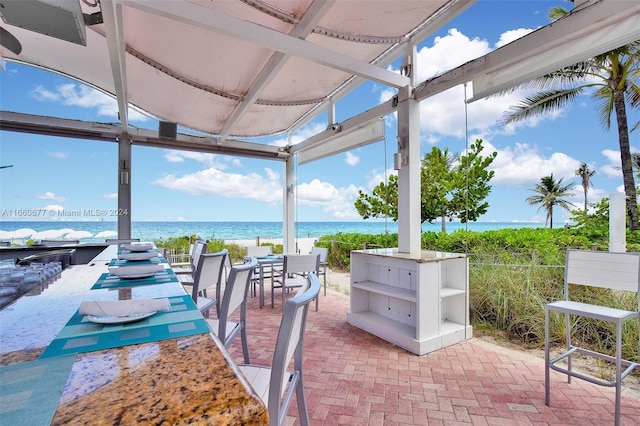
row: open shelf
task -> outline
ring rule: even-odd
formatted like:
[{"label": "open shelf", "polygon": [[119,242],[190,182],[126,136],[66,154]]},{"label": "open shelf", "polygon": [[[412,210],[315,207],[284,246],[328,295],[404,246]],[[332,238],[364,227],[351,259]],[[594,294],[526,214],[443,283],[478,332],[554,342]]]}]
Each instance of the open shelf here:
[{"label": "open shelf", "polygon": [[347,321],[351,324],[413,353],[420,355],[466,340],[472,336],[472,329],[468,322],[468,261],[464,254],[432,252],[422,252],[422,256],[406,256],[390,251],[388,255],[374,250],[351,251],[351,280],[350,311],[347,315]]},{"label": "open shelf", "polygon": [[360,282],[355,282],[351,283],[352,288],[362,289],[370,292],[392,297],[412,302],[417,302],[417,297],[415,291],[378,283],[371,281],[362,281]]}]

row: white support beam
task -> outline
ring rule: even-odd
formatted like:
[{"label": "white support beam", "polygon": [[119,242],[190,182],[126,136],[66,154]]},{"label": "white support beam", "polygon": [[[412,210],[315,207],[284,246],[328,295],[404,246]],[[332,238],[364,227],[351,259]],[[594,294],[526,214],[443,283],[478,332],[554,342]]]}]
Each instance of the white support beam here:
[{"label": "white support beam", "polygon": [[[412,95],[412,87],[408,86],[400,90],[398,97],[398,152],[401,157],[401,167],[398,171],[398,252],[403,253],[409,253],[416,254],[421,252],[421,169],[420,146],[420,120],[419,103]],[[411,76],[417,75],[416,62],[417,51],[414,45],[407,53],[406,61],[412,65]]]},{"label": "white support beam", "polygon": [[[229,136],[236,124],[246,113],[259,97],[265,88],[285,65],[290,56],[281,52],[274,52],[239,105],[234,110],[223,126],[219,136],[221,140],[225,140]],[[314,0],[300,22],[298,22],[289,35],[293,37],[306,38],[317,24],[331,8],[331,3],[323,0]]]},{"label": "white support beam", "polygon": [[640,2],[624,0],[603,0],[577,7],[572,12],[559,20],[500,48],[486,55],[483,72],[473,78],[473,97],[470,102],[499,92],[543,75],[611,50],[640,39]]},{"label": "white support beam", "polygon": [[132,169],[131,164],[131,141],[124,133],[118,142],[118,171],[117,175],[118,183],[117,187],[118,189],[117,203],[118,207],[117,221],[118,225],[118,238],[123,239],[127,239],[131,238],[131,185],[132,177],[131,173]]},{"label": "white support beam", "polygon": [[[221,142],[214,138],[178,134],[176,139],[159,138],[157,131],[139,128],[131,128],[128,135],[133,145],[220,154],[280,161],[284,161],[291,155],[281,147],[236,140],[228,140]],[[0,130],[39,134],[52,136],[111,142],[115,142],[121,137],[122,131],[120,126],[111,124],[33,115],[1,110],[0,115]]]},{"label": "white support beam", "polygon": [[128,103],[126,71],[126,54],[122,21],[122,8],[112,0],[101,0],[101,7],[110,62],[113,76],[115,93],[118,106],[119,116],[123,133],[128,132]]},{"label": "white support beam", "polygon": [[591,3],[556,22],[531,33],[496,50],[419,84],[414,91],[415,99],[419,101],[469,81],[473,81],[473,97],[469,102],[482,98],[559,69],[636,40],[640,39],[640,2],[621,0],[602,0],[595,3]]},{"label": "white support beam", "polygon": [[342,130],[338,132],[331,131],[330,135],[320,143],[314,145],[298,152],[298,165],[300,165],[363,146],[376,142],[384,140],[384,122],[379,117],[373,121],[348,130]]},{"label": "white support beam", "polygon": [[272,49],[289,55],[303,58],[316,63],[375,81],[393,87],[399,88],[408,84],[408,78],[399,74],[369,63],[360,61],[332,50],[324,48],[307,41],[246,21],[204,8],[188,2],[152,2],[141,0],[117,0],[121,4],[159,15],[210,31],[214,31]]},{"label": "white support beam", "polygon": [[295,193],[296,189],[295,160],[295,156],[290,156],[285,163],[284,168],[283,209],[283,249],[284,253],[291,253],[295,252],[295,214],[296,204]]}]

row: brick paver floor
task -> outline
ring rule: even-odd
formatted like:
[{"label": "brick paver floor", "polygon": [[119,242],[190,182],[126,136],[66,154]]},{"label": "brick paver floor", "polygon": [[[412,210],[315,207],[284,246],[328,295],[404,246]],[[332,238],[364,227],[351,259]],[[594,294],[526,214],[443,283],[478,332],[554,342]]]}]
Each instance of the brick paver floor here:
[{"label": "brick paver floor", "polygon": [[[575,379],[569,385],[564,375],[552,372],[551,407],[544,405],[544,361],[520,351],[508,349],[477,339],[458,344],[421,356],[417,356],[348,324],[345,318],[349,308],[349,297],[329,289],[326,296],[320,293],[320,307],[317,313],[313,302],[309,310],[305,342],[304,382],[311,425],[599,425],[613,425],[614,401],[615,390]],[[259,309],[257,298],[253,298],[248,309],[248,337],[252,364],[270,365],[281,314],[281,306],[277,299],[273,310],[268,302],[264,308]],[[640,398],[632,392],[622,397],[622,425],[640,425]],[[238,362],[242,362],[242,352],[237,338],[229,351]],[[288,424],[298,424],[295,397],[288,414]]]}]

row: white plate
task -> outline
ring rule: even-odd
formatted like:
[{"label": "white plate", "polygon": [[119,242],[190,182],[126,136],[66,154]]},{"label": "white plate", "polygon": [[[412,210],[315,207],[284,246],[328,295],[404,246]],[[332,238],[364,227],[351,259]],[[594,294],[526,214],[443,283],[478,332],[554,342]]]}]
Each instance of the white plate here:
[{"label": "white plate", "polygon": [[140,261],[152,259],[152,258],[157,257],[157,253],[153,252],[134,252],[132,253],[127,253],[121,254],[119,255],[119,259],[123,260],[132,261]]},{"label": "white plate", "polygon": [[123,245],[122,248],[129,251],[134,252],[144,252],[149,250],[153,248],[153,246],[151,245]]},{"label": "white plate", "polygon": [[147,272],[143,273],[132,274],[122,275],[117,275],[118,278],[123,279],[138,279],[147,278],[153,276],[157,272]]},{"label": "white plate", "polygon": [[142,313],[135,314],[128,316],[104,316],[88,315],[86,316],[87,320],[94,323],[105,324],[121,324],[133,322],[138,321],[151,316],[157,312],[155,310],[154,312]]}]

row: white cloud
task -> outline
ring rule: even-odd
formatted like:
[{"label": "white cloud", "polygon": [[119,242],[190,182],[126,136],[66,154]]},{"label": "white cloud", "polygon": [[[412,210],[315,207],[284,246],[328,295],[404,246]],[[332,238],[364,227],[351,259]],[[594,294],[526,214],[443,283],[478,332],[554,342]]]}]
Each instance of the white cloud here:
[{"label": "white cloud", "polygon": [[302,183],[297,186],[297,204],[302,205],[311,206],[321,208],[326,215],[337,220],[345,220],[356,219],[360,217],[355,209],[354,204],[356,198],[358,194],[358,188],[352,185],[342,188],[338,188],[327,182],[322,182],[318,179],[314,179],[309,183]]},{"label": "white cloud", "polygon": [[[90,87],[84,85],[72,83],[68,83],[57,86],[53,91],[42,86],[38,86],[32,90],[31,95],[36,100],[56,103],[68,106],[73,106],[90,109],[95,109],[98,116],[106,116],[116,121],[118,114],[118,110],[117,101],[111,96]],[[128,115],[130,121],[145,121],[150,118],[134,108],[129,108]]]},{"label": "white cloud", "polygon": [[553,174],[555,179],[564,178],[564,184],[568,183],[575,175],[575,170],[579,168],[581,162],[561,152],[554,152],[547,156],[541,154],[537,148],[524,143],[515,143],[515,145],[499,149],[495,148],[489,141],[483,140],[484,152],[499,152],[490,168],[495,171],[495,175],[491,183],[495,185],[524,186],[538,183],[542,176]]},{"label": "white cloud", "polygon": [[40,194],[35,196],[37,199],[44,200],[50,200],[60,202],[64,202],[66,197],[58,196],[54,193],[50,192],[45,192],[44,194]]},{"label": "white cloud", "polygon": [[[486,98],[468,104],[465,112],[465,101],[473,95],[472,85],[460,85],[420,101],[420,120],[422,139],[431,144],[437,143],[441,136],[464,138],[465,129],[480,131],[497,131],[512,135],[518,127],[535,127],[544,120],[555,119],[563,114],[562,110],[555,111],[507,126],[496,127],[497,123],[508,109],[522,100],[529,92],[518,90],[508,94]],[[529,33],[533,29],[520,29],[508,31],[502,34],[499,41],[493,46],[486,40],[478,38],[471,38],[452,28],[445,36],[435,38],[433,45],[419,50],[417,56],[418,81],[425,81],[468,62]],[[379,100],[382,104],[396,94],[395,90],[385,88],[380,92]],[[396,120],[395,114],[389,114],[387,120]]]},{"label": "white cloud", "polygon": [[52,204],[44,207],[45,210],[49,212],[53,212],[58,213],[62,212],[65,210],[63,206],[59,205]]},{"label": "white cloud", "polygon": [[495,47],[498,48],[503,46],[530,33],[535,29],[518,28],[520,29],[509,30],[501,34],[499,41],[496,43]]},{"label": "white cloud", "polygon": [[221,156],[216,154],[188,151],[170,150],[166,150],[164,156],[165,160],[172,163],[184,162],[186,160],[193,160],[204,164],[210,167],[214,167],[222,170],[227,169],[230,162],[235,165],[240,165],[239,160],[234,157],[228,156]]},{"label": "white cloud", "polygon": [[606,158],[607,164],[606,164],[598,169],[598,173],[602,174],[608,177],[621,178],[622,176],[621,164],[620,151],[606,149],[601,151],[602,155]]},{"label": "white cloud", "polygon": [[345,163],[350,166],[356,166],[360,161],[360,157],[355,155],[350,151],[345,153]]},{"label": "white cloud", "polygon": [[211,167],[194,173],[179,176],[168,174],[151,183],[170,189],[180,191],[195,195],[214,195],[226,198],[239,198],[250,199],[270,203],[276,203],[282,201],[282,181],[280,175],[267,168],[264,176],[257,173],[250,173],[246,175],[235,173],[226,173],[219,169]]},{"label": "white cloud", "polygon": [[66,159],[69,155],[69,153],[65,152],[50,152],[48,155],[51,157],[61,159]]},{"label": "white cloud", "polygon": [[117,199],[118,194],[116,193],[107,193],[102,195],[102,198],[109,199]]}]

